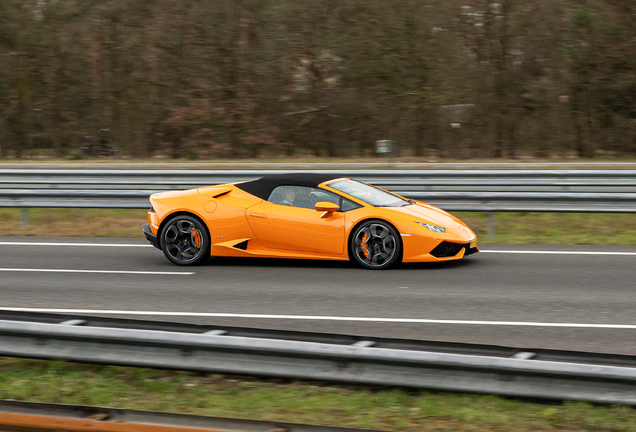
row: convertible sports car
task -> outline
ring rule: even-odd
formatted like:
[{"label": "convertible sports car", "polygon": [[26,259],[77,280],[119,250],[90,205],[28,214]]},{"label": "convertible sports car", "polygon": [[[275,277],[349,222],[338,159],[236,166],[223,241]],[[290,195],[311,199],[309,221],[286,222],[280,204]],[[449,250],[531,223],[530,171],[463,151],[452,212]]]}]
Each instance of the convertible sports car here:
[{"label": "convertible sports car", "polygon": [[238,257],[270,257],[331,260],[351,260],[368,269],[385,269],[399,262],[431,262],[453,260],[478,252],[476,236],[467,225],[445,211],[425,203],[407,199],[368,184],[328,174],[294,173],[267,176],[251,181],[180,191],[157,193],[150,196],[151,208],[148,212],[149,223],[143,225],[144,234],[153,245],[163,251],[167,259],[177,265],[193,265],[202,263],[211,256]]}]

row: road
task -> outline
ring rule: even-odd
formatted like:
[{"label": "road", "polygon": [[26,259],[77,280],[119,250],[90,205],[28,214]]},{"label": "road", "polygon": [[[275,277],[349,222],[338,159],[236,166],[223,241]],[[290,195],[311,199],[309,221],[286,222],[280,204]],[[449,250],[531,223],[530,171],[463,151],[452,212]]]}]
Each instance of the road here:
[{"label": "road", "polygon": [[0,308],[8,308],[184,322],[446,341],[492,344],[528,348],[560,349],[636,355],[636,282],[636,247],[495,245],[480,245],[483,252],[458,262],[435,264],[413,264],[386,271],[362,270],[349,263],[293,260],[249,259],[215,259],[200,267],[175,267],[143,240],[70,238],[0,237]]}]

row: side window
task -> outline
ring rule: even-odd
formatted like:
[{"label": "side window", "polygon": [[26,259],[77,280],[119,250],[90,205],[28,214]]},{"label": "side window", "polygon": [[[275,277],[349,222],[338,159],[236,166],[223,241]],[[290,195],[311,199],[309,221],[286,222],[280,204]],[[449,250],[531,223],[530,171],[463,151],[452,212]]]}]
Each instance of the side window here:
[{"label": "side window", "polygon": [[276,187],[269,196],[268,201],[275,204],[291,206],[300,208],[315,209],[315,203],[327,201],[341,206],[341,200],[349,203],[349,209],[358,208],[358,205],[331,192],[322,189],[299,186],[284,185]]},{"label": "side window", "polygon": [[343,202],[341,208],[342,211],[345,212],[356,209],[362,207],[362,206],[346,198],[343,198]]},{"label": "side window", "polygon": [[275,204],[304,208],[313,209],[315,205],[312,203],[311,194],[312,188],[308,187],[286,185],[276,187],[269,196],[268,201]]}]

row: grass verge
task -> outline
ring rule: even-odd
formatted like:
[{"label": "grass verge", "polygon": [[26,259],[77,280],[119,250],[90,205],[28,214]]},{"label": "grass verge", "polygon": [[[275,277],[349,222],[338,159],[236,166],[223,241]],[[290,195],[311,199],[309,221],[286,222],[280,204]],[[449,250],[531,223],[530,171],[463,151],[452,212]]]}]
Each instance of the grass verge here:
[{"label": "grass verge", "polygon": [[98,405],[122,408],[261,420],[405,431],[508,431],[512,432],[575,431],[636,431],[636,412],[629,406],[596,406],[583,402],[541,403],[499,397],[338,385],[198,374],[183,372],[80,364],[51,361],[0,358],[0,398],[39,402]]},{"label": "grass verge", "polygon": [[[536,213],[496,213],[496,236],[492,239],[486,238],[487,222],[486,213],[468,212],[457,212],[454,214],[467,223],[478,235],[480,243],[570,244],[589,245],[636,245],[636,218],[631,214]],[[78,209],[31,209],[29,226],[21,227],[21,209],[0,208],[0,219],[3,223],[0,235],[5,236],[103,237],[144,238],[140,226],[147,221],[146,210]]]},{"label": "grass verge", "polygon": [[21,209],[7,208],[0,208],[0,219],[3,223],[0,235],[5,236],[97,237],[144,238],[141,227],[142,223],[147,223],[147,210],[139,209],[82,209],[60,208],[51,209],[43,208],[29,209],[29,222],[27,226],[22,226],[21,219]]},{"label": "grass verge", "polygon": [[492,239],[486,239],[487,225],[486,213],[456,212],[454,214],[470,226],[478,236],[481,243],[519,244],[563,244],[586,245],[636,245],[636,219],[633,214],[589,213],[543,213],[523,212],[499,213],[495,214],[496,226],[496,236]]}]

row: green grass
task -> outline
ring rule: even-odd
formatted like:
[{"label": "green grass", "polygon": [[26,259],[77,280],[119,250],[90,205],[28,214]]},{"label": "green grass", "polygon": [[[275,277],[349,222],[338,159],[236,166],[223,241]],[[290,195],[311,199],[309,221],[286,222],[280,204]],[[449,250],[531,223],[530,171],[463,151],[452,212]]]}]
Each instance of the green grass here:
[{"label": "green grass", "polygon": [[455,214],[472,228],[478,236],[480,243],[524,244],[563,244],[586,245],[636,245],[636,219],[633,214],[569,213],[537,213],[525,212],[499,213],[495,214],[496,226],[496,236],[492,239],[486,239],[487,223],[487,216],[483,213],[455,212]]},{"label": "green grass", "polygon": [[205,375],[183,372],[121,367],[88,365],[51,361],[0,358],[0,398],[44,402],[111,406],[120,408],[263,420],[404,431],[595,431],[636,431],[636,410],[627,406],[596,406],[583,402],[542,403],[497,397],[436,392],[335,385],[214,375]]},{"label": "green grass", "polygon": [[[478,235],[480,243],[499,243],[605,245],[636,245],[636,218],[631,214],[536,213],[496,213],[496,236],[492,239],[487,238],[487,217],[485,213],[465,212],[458,212],[454,214],[467,223]],[[0,236],[7,236],[101,237],[143,238],[140,225],[147,222],[146,210],[74,209],[31,209],[29,226],[21,227],[21,209],[0,208],[0,218],[3,222]]]}]

